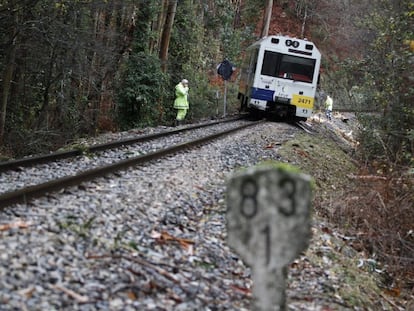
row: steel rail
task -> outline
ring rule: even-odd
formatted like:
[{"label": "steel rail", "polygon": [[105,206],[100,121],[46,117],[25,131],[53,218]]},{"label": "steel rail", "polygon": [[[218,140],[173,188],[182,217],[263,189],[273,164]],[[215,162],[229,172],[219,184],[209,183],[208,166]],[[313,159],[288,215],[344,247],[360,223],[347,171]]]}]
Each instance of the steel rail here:
[{"label": "steel rail", "polygon": [[146,141],[191,130],[201,128],[218,124],[230,122],[242,119],[242,117],[235,117],[233,118],[209,122],[194,125],[169,131],[164,131],[157,133],[145,135],[141,135],[136,137],[121,140],[113,141],[112,142],[87,146],[83,149],[73,149],[65,151],[60,151],[52,153],[19,159],[2,162],[0,162],[0,172],[15,169],[19,167],[25,167],[37,164],[45,163],[63,159],[77,156],[87,152],[92,153],[105,150],[116,148],[123,146],[131,145],[135,143]]},{"label": "steel rail", "polygon": [[0,210],[10,205],[20,203],[27,203],[34,198],[43,196],[48,193],[62,189],[67,187],[81,184],[83,182],[92,180],[98,177],[102,177],[108,174],[157,159],[161,158],[167,155],[176,153],[207,142],[257,124],[263,121],[257,121],[255,122],[236,127],[232,129],[206,136],[195,140],[189,141],[143,155],[117,162],[112,164],[99,167],[82,172],[78,174],[64,177],[36,185],[5,193],[0,195]]},{"label": "steel rail", "polygon": [[304,122],[302,121],[298,121],[293,124],[298,127],[307,133],[313,135],[316,133],[314,129],[313,129],[308,125]]}]

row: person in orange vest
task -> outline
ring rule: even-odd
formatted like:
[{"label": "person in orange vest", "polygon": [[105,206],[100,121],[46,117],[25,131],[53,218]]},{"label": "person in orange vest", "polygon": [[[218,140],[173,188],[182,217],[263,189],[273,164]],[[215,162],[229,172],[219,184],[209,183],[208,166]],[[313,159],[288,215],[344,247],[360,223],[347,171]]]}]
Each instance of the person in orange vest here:
[{"label": "person in orange vest", "polygon": [[176,121],[175,125],[181,125],[187,114],[189,108],[188,95],[189,89],[188,85],[188,81],[187,79],[183,79],[182,81],[175,86],[175,95],[176,97],[174,103],[174,108],[177,109]]}]

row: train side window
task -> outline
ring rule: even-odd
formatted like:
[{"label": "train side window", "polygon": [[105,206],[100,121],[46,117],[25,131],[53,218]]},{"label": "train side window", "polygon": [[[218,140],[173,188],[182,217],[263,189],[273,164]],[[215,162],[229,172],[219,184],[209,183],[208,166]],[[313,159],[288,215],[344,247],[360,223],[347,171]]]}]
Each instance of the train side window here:
[{"label": "train side window", "polygon": [[256,72],[257,62],[259,52],[257,49],[252,56],[251,63],[252,73],[254,74]]}]

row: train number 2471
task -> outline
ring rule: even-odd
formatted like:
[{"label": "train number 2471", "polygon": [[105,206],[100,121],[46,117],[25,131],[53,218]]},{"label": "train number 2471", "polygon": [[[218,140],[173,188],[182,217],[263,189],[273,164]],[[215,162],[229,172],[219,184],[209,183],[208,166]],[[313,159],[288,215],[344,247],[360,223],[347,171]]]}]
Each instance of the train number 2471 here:
[{"label": "train number 2471", "polygon": [[312,97],[300,95],[293,95],[292,101],[294,105],[295,105],[302,108],[312,108],[314,103],[314,98]]}]

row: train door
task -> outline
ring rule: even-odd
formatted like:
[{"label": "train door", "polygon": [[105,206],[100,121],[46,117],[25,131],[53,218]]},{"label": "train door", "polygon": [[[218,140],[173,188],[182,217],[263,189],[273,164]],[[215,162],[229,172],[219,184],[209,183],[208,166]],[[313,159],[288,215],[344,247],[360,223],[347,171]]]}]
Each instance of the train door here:
[{"label": "train door", "polygon": [[256,73],[257,65],[259,50],[260,49],[256,48],[252,51],[251,56],[249,67],[248,84],[249,88],[253,87],[255,75]]}]

